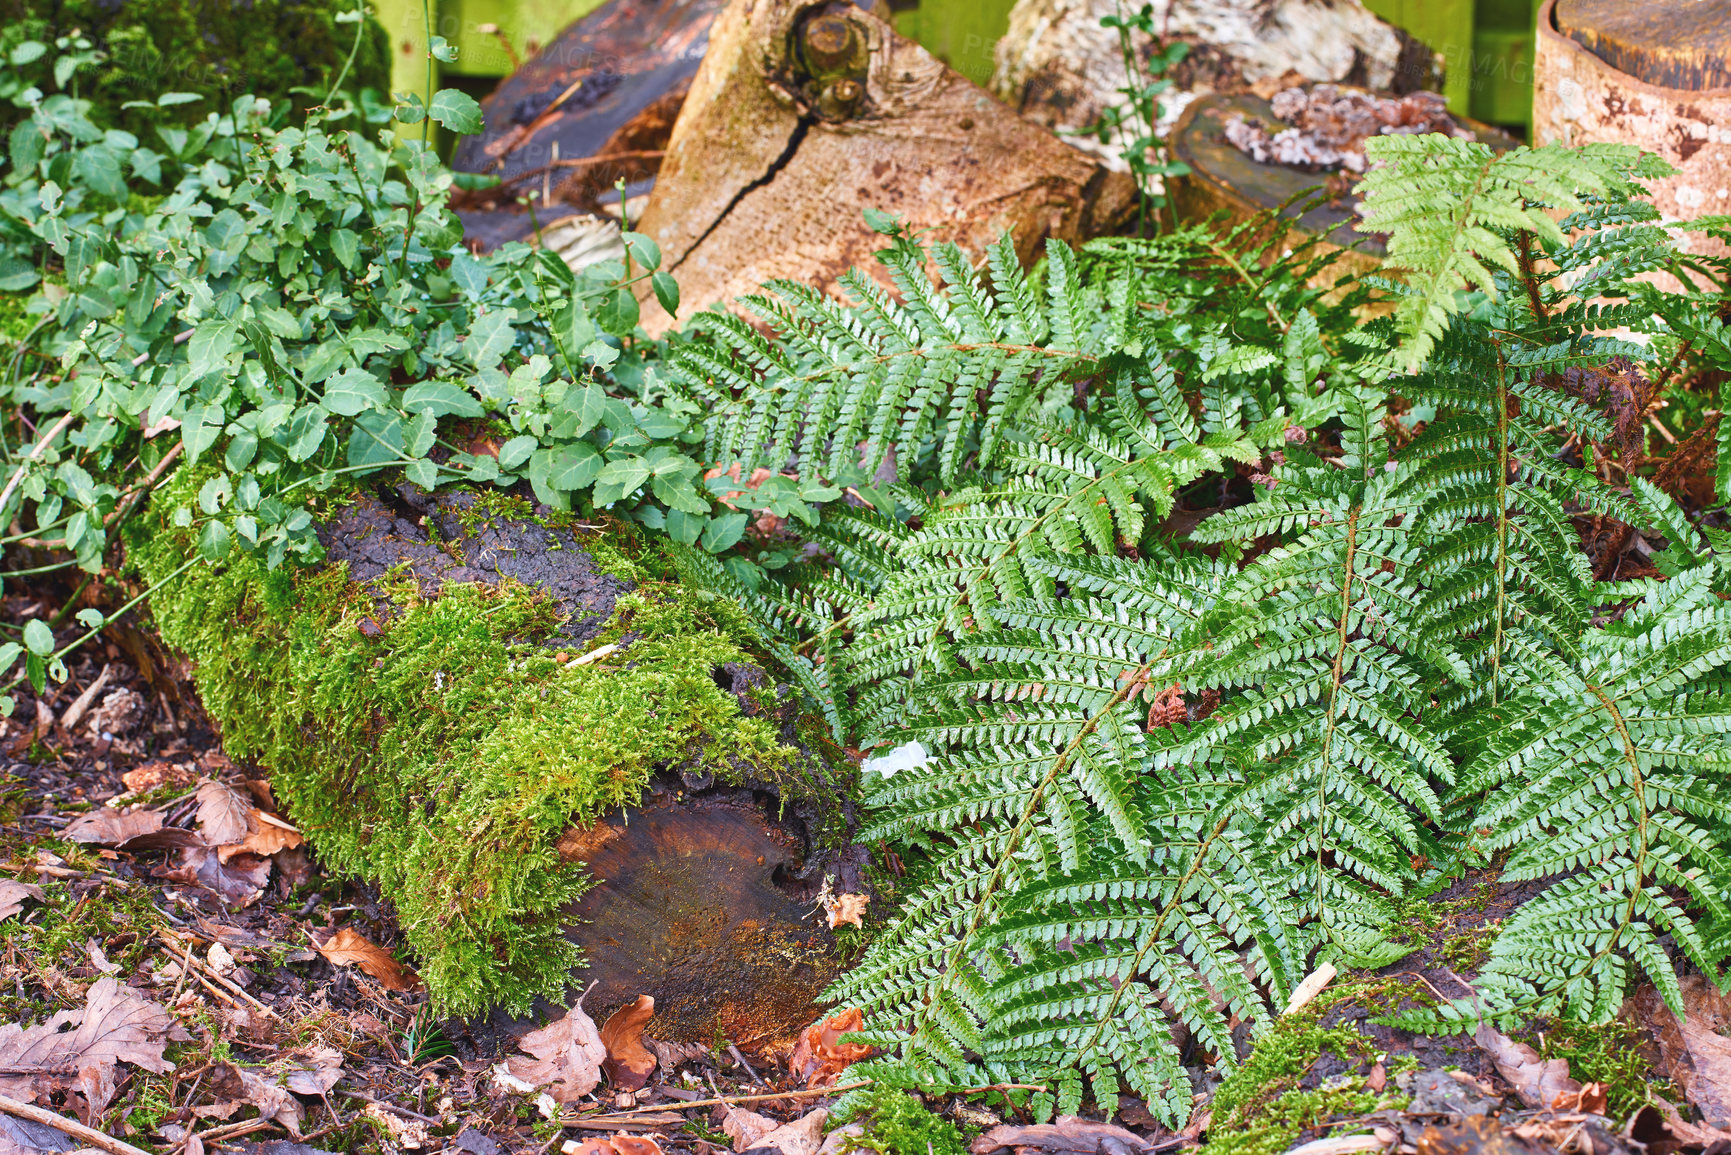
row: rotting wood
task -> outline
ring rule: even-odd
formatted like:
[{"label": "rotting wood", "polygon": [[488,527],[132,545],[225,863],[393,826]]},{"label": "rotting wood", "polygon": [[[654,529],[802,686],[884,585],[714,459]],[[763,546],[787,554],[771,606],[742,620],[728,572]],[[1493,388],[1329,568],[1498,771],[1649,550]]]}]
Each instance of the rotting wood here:
[{"label": "rotting wood", "polygon": [[[711,29],[710,46],[677,123],[640,229],[660,242],[666,267],[682,285],[681,319],[782,276],[829,289],[850,266],[869,267],[883,240],[862,219],[867,207],[901,215],[913,227],[977,252],[1009,230],[1025,260],[1038,252],[1049,235],[1073,241],[1111,229],[1133,206],[1132,182],[1006,108],[869,11],[844,4],[812,4],[789,0],[733,0]],[[659,309],[649,309],[645,325],[666,328],[671,322]]]},{"label": "rotting wood", "polygon": [[571,938],[583,948],[587,964],[581,977],[594,985],[586,1004],[597,1020],[646,993],[656,999],[656,1014],[647,1030],[660,1040],[709,1043],[719,1036],[759,1056],[780,1057],[817,1012],[813,1002],[837,972],[832,936],[811,898],[817,887],[798,878],[807,864],[806,834],[797,823],[778,821],[749,790],[694,792],[664,789],[647,797],[645,804],[568,833],[556,847],[564,858],[584,862],[597,881],[572,910]]},{"label": "rotting wood", "polygon": [[[1706,81],[1710,74],[1705,65],[1663,65],[1665,58],[1682,59],[1672,37],[1691,36],[1704,46],[1724,43],[1727,35],[1722,17],[1717,32],[1695,36],[1689,13],[1699,11],[1708,15],[1731,8],[1724,0],[1691,4],[1626,5],[1652,19],[1595,23],[1600,6],[1548,0],[1539,13],[1535,49],[1534,142],[1577,146],[1597,142],[1621,142],[1658,154],[1679,170],[1677,175],[1648,183],[1654,204],[1667,219],[1685,220],[1731,210],[1731,86],[1699,89],[1658,84],[1626,71],[1581,43],[1582,36],[1593,40],[1610,56],[1633,63],[1648,74]],[[1719,256],[1731,255],[1731,248],[1700,233],[1678,232],[1677,243],[1685,253]],[[1661,290],[1674,291],[1679,283],[1667,273],[1648,274]],[[1570,35],[1559,30],[1559,15],[1571,12]],[[1731,63],[1720,48],[1720,68]]]}]

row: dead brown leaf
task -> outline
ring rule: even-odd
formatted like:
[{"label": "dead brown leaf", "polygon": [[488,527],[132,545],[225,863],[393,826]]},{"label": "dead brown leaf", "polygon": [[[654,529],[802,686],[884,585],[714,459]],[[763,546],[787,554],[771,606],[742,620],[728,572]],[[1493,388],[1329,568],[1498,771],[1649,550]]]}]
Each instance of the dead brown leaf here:
[{"label": "dead brown leaf", "polygon": [[219,860],[225,863],[236,854],[249,853],[268,858],[279,852],[296,849],[302,845],[304,838],[295,828],[261,811],[254,810],[253,815],[254,829],[241,841],[221,845],[216,848]]},{"label": "dead brown leaf", "polygon": [[1487,1023],[1482,1023],[1475,1034],[1475,1041],[1491,1058],[1499,1073],[1510,1085],[1529,1108],[1551,1109],[1560,1096],[1572,1097],[1572,1101],[1578,1102],[1582,1088],[1580,1083],[1570,1077],[1568,1061],[1564,1059],[1543,1060],[1532,1047],[1514,1041]]},{"label": "dead brown leaf", "polygon": [[[817,1108],[793,1122],[780,1124],[755,1113],[733,1109],[722,1123],[723,1131],[732,1138],[735,1152],[755,1151],[778,1152],[782,1155],[814,1155],[822,1145],[823,1129],[829,1113],[823,1108]],[[765,1121],[772,1127],[766,1131],[760,1130]],[[730,1128],[737,1118],[739,1123]]]},{"label": "dead brown leaf", "polygon": [[27,898],[41,903],[44,899],[44,893],[40,886],[21,882],[10,878],[0,879],[0,921],[21,912],[23,903]]},{"label": "dead brown leaf", "polygon": [[104,806],[79,816],[64,828],[60,837],[77,842],[101,846],[117,847],[139,836],[153,833],[163,828],[163,817],[160,811],[147,808],[133,808],[125,811]]},{"label": "dead brown leaf", "polygon": [[128,791],[134,794],[145,794],[162,786],[181,787],[190,785],[198,778],[189,765],[171,763],[160,760],[153,760],[123,774],[121,778]]},{"label": "dead brown leaf", "polygon": [[114,1091],[114,1065],[124,1061],[155,1073],[167,1073],[175,1068],[163,1055],[174,1021],[168,1011],[107,975],[89,988],[84,1009],[60,1012],[36,1026],[0,1025],[0,1067],[10,1072],[0,1078],[0,1093],[29,1102],[58,1089],[75,1087],[83,1093],[88,1105],[87,1119],[101,1114]]},{"label": "dead brown leaf", "polygon": [[[1651,1129],[1642,1127],[1642,1116],[1650,1112],[1659,1116],[1663,1127],[1673,1139],[1684,1146],[1707,1148],[1719,1143],[1731,1143],[1731,1132],[1700,1124],[1696,1124],[1683,1120],[1677,1108],[1665,1099],[1654,1095],[1652,1105],[1643,1109],[1630,1119],[1629,1128],[1631,1132]],[[1649,1135],[1645,1141],[1651,1143],[1653,1139],[1664,1137]]]},{"label": "dead brown leaf", "polygon": [[261,895],[269,880],[270,862],[256,855],[238,854],[223,862],[214,848],[201,844],[182,848],[179,866],[158,871],[158,876],[170,880],[203,887],[216,894],[232,907],[239,909],[252,905]]},{"label": "dead brown leaf", "polygon": [[811,1024],[801,1033],[789,1061],[789,1071],[808,1088],[833,1086],[846,1066],[870,1057],[874,1049],[868,1045],[841,1042],[841,1037],[847,1033],[863,1029],[863,1014],[859,1008],[850,1008]]},{"label": "dead brown leaf", "polygon": [[636,1090],[645,1086],[657,1067],[657,1057],[643,1044],[643,1031],[654,1014],[655,1002],[652,996],[640,995],[634,1002],[614,1012],[600,1028],[599,1035],[607,1053],[602,1068],[613,1085],[624,1090]]},{"label": "dead brown leaf", "polygon": [[870,896],[862,894],[844,893],[824,902],[829,928],[834,929],[843,924],[861,926],[865,910],[870,901]]},{"label": "dead brown leaf", "polygon": [[662,1149],[653,1137],[620,1134],[609,1138],[593,1138],[580,1141],[565,1141],[561,1147],[561,1155],[662,1155]]},{"label": "dead brown leaf", "polygon": [[334,1048],[321,1047],[314,1050],[308,1058],[307,1065],[287,1072],[284,1078],[284,1085],[293,1093],[313,1096],[326,1094],[342,1077],[343,1054]]},{"label": "dead brown leaf", "polygon": [[1149,1141],[1124,1128],[1110,1124],[1093,1122],[1067,1115],[1058,1117],[1053,1123],[1024,1126],[1006,1125],[992,1128],[974,1140],[971,1149],[974,1155],[988,1155],[1006,1149],[1032,1148],[1042,1151],[1083,1155],[1142,1155],[1153,1147]]},{"label": "dead brown leaf", "polygon": [[254,809],[250,798],[219,781],[208,781],[200,785],[196,793],[198,804],[196,819],[207,843],[214,847],[244,842],[253,827],[251,816]]},{"label": "dead brown leaf", "polygon": [[732,1141],[735,1152],[742,1152],[756,1145],[757,1140],[775,1130],[781,1125],[778,1121],[755,1112],[739,1108],[728,1109],[721,1125],[723,1131]]},{"label": "dead brown leaf", "polygon": [[1440,1127],[1427,1125],[1416,1143],[1417,1155],[1540,1155],[1554,1151],[1548,1146],[1530,1142],[1503,1127],[1496,1118],[1488,1116],[1466,1116]]},{"label": "dead brown leaf", "polygon": [[525,1036],[517,1045],[532,1058],[513,1056],[504,1065],[512,1077],[545,1089],[559,1103],[570,1103],[592,1091],[600,1083],[602,1062],[607,1058],[607,1051],[592,1020],[583,1010],[580,1001],[566,1015]]},{"label": "dead brown leaf", "polygon": [[302,1107],[290,1092],[271,1078],[231,1062],[221,1062],[214,1065],[207,1074],[207,1088],[219,1099],[216,1108],[200,1108],[195,1112],[227,1119],[239,1105],[250,1104],[258,1109],[261,1117],[273,1119],[280,1123],[294,1136],[299,1137],[302,1117]]},{"label": "dead brown leaf", "polygon": [[340,966],[355,966],[380,982],[385,989],[392,991],[404,991],[412,989],[419,983],[418,978],[399,963],[389,951],[373,943],[351,928],[345,926],[334,933],[325,943],[317,948],[328,961]]},{"label": "dead brown leaf", "polygon": [[1659,1073],[1670,1078],[1683,1092],[1686,1100],[1698,1108],[1702,1121],[1711,1128],[1731,1128],[1731,1041],[1717,1032],[1731,1021],[1731,1000],[1720,994],[1702,975],[1688,975],[1681,980],[1685,1016],[1679,1021],[1653,986],[1644,986],[1633,999],[1635,1015],[1651,1029],[1660,1049]]}]

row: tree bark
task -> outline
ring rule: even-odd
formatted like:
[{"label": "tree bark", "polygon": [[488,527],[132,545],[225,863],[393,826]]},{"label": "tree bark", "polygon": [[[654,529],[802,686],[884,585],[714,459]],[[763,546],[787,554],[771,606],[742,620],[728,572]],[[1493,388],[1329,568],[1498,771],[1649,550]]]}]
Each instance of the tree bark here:
[{"label": "tree bark", "polygon": [[[865,225],[862,211],[871,207],[901,215],[913,227],[978,252],[1008,230],[1027,260],[1049,235],[1073,241],[1111,229],[1129,214],[1134,201],[1131,182],[1005,108],[872,13],[849,5],[811,5],[792,0],[732,0],[711,30],[710,47],[675,127],[641,229],[660,242],[666,268],[681,283],[681,322],[705,306],[750,292],[771,278],[786,277],[828,288],[850,267],[868,267],[884,239]],[[651,309],[646,322],[670,324],[661,310]]]}]

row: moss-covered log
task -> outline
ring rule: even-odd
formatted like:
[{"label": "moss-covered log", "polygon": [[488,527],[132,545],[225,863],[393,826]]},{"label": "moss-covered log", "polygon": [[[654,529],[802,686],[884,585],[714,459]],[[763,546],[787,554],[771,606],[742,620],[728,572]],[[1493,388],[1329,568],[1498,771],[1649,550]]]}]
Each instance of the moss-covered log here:
[{"label": "moss-covered log", "polygon": [[[666,917],[707,925],[713,944],[662,960],[708,972],[744,920],[768,936],[734,982],[783,982],[795,954],[808,973],[797,1014],[779,1030],[795,1029],[819,986],[828,932],[784,885],[801,869],[826,791],[810,788],[826,771],[799,743],[791,701],[752,662],[746,629],[725,605],[695,598],[665,576],[653,551],[630,559],[601,535],[532,517],[524,504],[491,493],[442,496],[435,504],[406,489],[402,496],[359,494],[315,503],[330,561],[322,567],[268,571],[250,556],[192,569],[153,598],[154,619],[165,640],[192,659],[195,680],[231,758],[256,760],[326,864],[376,883],[395,908],[437,1005],[454,1013],[526,1008],[535,996],[561,997],[584,942],[612,976],[618,999],[674,993],[640,985],[679,979],[651,966],[641,910],[659,902]],[[147,579],[173,572],[194,547],[192,530],[174,528],[176,507],[191,506],[197,479],[187,474],[158,496],[155,521],[134,540],[131,557]],[[772,805],[743,827],[739,796],[704,838],[685,830],[660,867],[646,831],[689,823],[690,805],[677,794],[713,781],[755,791]],[[712,1039],[719,1004],[689,1018],[689,1033]],[[664,782],[645,819],[637,808],[658,772]],[[658,900],[641,890],[655,869],[668,879]],[[611,824],[576,833],[572,827],[612,814]],[[797,828],[776,824],[776,814],[806,818]]]}]

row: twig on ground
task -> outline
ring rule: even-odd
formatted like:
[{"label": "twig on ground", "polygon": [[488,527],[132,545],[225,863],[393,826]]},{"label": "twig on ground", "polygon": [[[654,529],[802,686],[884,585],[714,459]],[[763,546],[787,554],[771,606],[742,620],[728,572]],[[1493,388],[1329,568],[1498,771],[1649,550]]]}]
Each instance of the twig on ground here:
[{"label": "twig on ground", "polygon": [[[871,1084],[869,1079],[827,1088],[816,1088],[777,1093],[736,1096],[718,1096],[714,1098],[646,1105],[635,1108],[634,1113],[652,1111],[683,1110],[691,1108],[766,1101],[823,1097],[865,1087]],[[591,1117],[596,1120],[611,1118],[627,1118],[631,1116],[602,1116]]]},{"label": "twig on ground", "polygon": [[755,1083],[765,1087],[769,1087],[757,1074],[735,1044],[730,1043],[728,1049],[730,1054],[740,1065]]},{"label": "twig on ground", "polygon": [[374,1097],[363,1092],[347,1089],[339,1089],[335,1092],[343,1096],[374,1104],[381,1107],[436,1126],[444,1121]]},{"label": "twig on ground", "polygon": [[[202,981],[207,974],[230,993],[243,1000],[255,1009],[274,1019],[280,1019],[280,1015],[239,986],[218,973],[189,951],[187,955],[195,969],[201,973],[197,976]],[[180,946],[179,936],[172,934],[165,929],[158,929],[158,937],[171,948]],[[196,932],[188,930],[188,936],[195,936]]]},{"label": "twig on ground", "polygon": [[89,1146],[114,1155],[149,1155],[148,1152],[48,1110],[0,1095],[0,1110],[8,1114],[53,1128]]},{"label": "twig on ground", "polygon": [[683,1119],[676,1116],[671,1118],[628,1117],[601,1119],[579,1117],[563,1119],[563,1126],[579,1129],[600,1130],[625,1130],[635,1127],[655,1129],[675,1127],[684,1123]]}]

